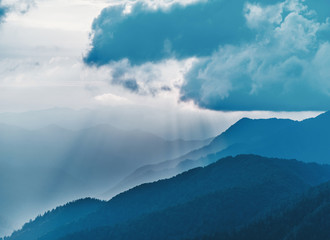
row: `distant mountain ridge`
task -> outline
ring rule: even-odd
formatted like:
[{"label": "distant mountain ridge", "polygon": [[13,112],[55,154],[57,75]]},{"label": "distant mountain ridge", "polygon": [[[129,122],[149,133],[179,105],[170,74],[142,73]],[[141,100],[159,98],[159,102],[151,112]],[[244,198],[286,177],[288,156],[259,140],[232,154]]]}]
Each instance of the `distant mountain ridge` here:
[{"label": "distant mountain ridge", "polygon": [[[196,168],[170,179],[142,185],[120,194],[109,201],[98,210],[79,220],[61,226],[45,234],[33,229],[28,229],[38,235],[40,240],[71,239],[99,239],[182,239],[204,235],[210,232],[220,231],[218,223],[221,222],[222,230],[231,230],[244,225],[260,218],[272,210],[293,197],[306,191],[311,187],[330,180],[330,166],[311,163],[307,164],[293,160],[270,159],[253,155],[241,155],[234,158],[228,157],[220,160],[215,163],[203,168]],[[26,230],[24,228],[6,240],[33,240],[25,235]],[[47,213],[42,219],[51,219],[52,213]]]},{"label": "distant mountain ridge", "polygon": [[[121,130],[104,124],[77,131],[69,130],[55,125],[51,125],[35,130],[29,130],[5,124],[0,124],[0,194],[1,198],[0,213],[13,225],[23,224],[27,217],[34,216],[41,211],[73,199],[89,196],[95,197],[117,182],[136,168],[144,164],[153,163],[183,154],[208,143],[211,139],[197,141],[188,141],[180,140],[168,141],[152,134],[136,130],[130,131]],[[0,228],[0,235],[9,234],[11,224],[3,224],[3,228]],[[25,196],[23,200],[21,196]]]},{"label": "distant mountain ridge", "polygon": [[159,164],[147,165],[138,169],[124,179],[116,186],[108,191],[108,195],[122,189],[128,189],[136,185],[146,182],[151,182],[158,179],[167,178],[189,169],[200,166],[204,166],[226,156],[235,156],[239,154],[255,154],[268,157],[274,157],[290,159],[296,159],[306,162],[314,162],[330,164],[330,150],[329,146],[330,140],[330,111],[322,114],[314,118],[307,119],[302,121],[296,121],[285,119],[253,119],[243,118],[237,122],[220,135],[214,138],[210,144],[173,160],[165,161]]},{"label": "distant mountain ridge", "polygon": [[[122,167],[126,165],[119,155],[114,154],[113,149],[126,155],[128,160],[138,160],[136,152],[141,149],[138,144],[145,147],[144,141],[139,141],[141,132],[127,133],[127,137],[116,137],[116,130],[103,125],[77,132],[63,129],[53,125],[34,132],[33,131],[2,125],[0,137],[0,154],[6,155],[9,151],[12,157],[22,159],[34,159],[35,154],[42,156],[36,166],[27,164],[18,171],[13,171],[13,161],[8,161],[8,157],[4,155],[0,170],[0,186],[8,182],[16,183],[13,176],[27,176],[28,181],[23,180],[25,185],[20,185],[19,191],[15,191],[4,186],[0,190],[6,189],[10,193],[0,192],[5,197],[2,202],[4,207],[7,201],[18,201],[21,195],[20,191],[31,190],[40,192],[33,195],[36,199],[31,199],[27,194],[24,202],[14,203],[22,208],[31,201],[36,202],[38,206],[45,203],[47,198],[62,203],[69,200],[58,197],[69,193],[70,199],[94,195],[86,190],[91,183],[88,179],[92,179],[96,176],[111,176],[107,170],[109,166],[105,156],[119,160],[118,164]],[[328,143],[330,142],[330,111],[315,118],[305,120],[300,122],[282,119],[265,119],[255,120],[244,118],[239,121],[204,147],[195,147],[193,142],[191,146],[194,150],[178,158],[158,164],[150,164],[140,168],[126,178],[118,185],[110,190],[105,196],[113,196],[122,191],[143,183],[171,177],[189,169],[210,164],[223,157],[241,154],[256,154],[270,157],[291,158],[311,162],[327,163],[330,158]],[[144,161],[152,160],[150,150],[157,154],[166,156],[168,150],[160,151],[154,144],[159,143],[159,138],[154,138],[147,143],[146,156],[140,158]],[[111,187],[112,181],[104,178],[94,185]],[[51,183],[52,188],[43,188],[41,192],[36,187],[41,182],[47,182]],[[132,148],[127,149],[119,146],[127,140],[131,140]],[[52,163],[59,158],[63,159],[58,166],[46,167],[48,163]],[[7,215],[9,210],[3,209],[2,214],[16,218],[14,208],[13,214]],[[113,144],[102,136],[120,140]],[[21,151],[15,151],[20,144],[27,149]],[[32,212],[28,216],[35,215],[38,209],[29,208]],[[44,209],[55,205],[51,201]],[[75,174],[82,171],[84,176],[80,177]],[[172,146],[181,145],[180,140]],[[65,154],[55,155],[59,150]],[[54,138],[46,138],[50,133]],[[27,174],[22,172],[21,170],[31,172]],[[202,146],[204,142],[196,142]],[[82,190],[76,187],[82,185]],[[6,134],[11,137],[6,139]],[[37,148],[31,148],[34,144]],[[90,163],[88,159],[94,159]]]}]

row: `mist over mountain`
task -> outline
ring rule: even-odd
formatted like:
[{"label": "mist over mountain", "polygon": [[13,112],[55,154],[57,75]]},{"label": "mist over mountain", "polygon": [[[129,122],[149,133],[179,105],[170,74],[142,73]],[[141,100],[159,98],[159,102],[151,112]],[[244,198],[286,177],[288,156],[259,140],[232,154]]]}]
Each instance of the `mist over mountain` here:
[{"label": "mist over mountain", "polygon": [[[40,226],[41,222],[48,221],[53,212],[48,213],[12,235],[10,239],[31,240],[38,236],[39,240],[63,239],[92,239],[96,235],[101,239],[113,238],[120,239],[145,239],[146,235],[158,239],[160,233],[164,236],[170,236],[175,231],[175,239],[193,238],[223,231],[231,231],[262,218],[282,203],[314,186],[330,180],[330,169],[328,165],[318,165],[314,163],[304,163],[291,160],[270,159],[253,155],[240,155],[234,158],[230,157],[217,161],[221,157],[243,153],[262,154],[271,157],[294,158],[306,162],[326,163],[329,153],[328,145],[330,133],[329,124],[330,113],[326,112],[315,118],[298,121],[282,119],[254,119],[243,118],[213,140],[197,141],[167,141],[154,135],[140,131],[123,131],[107,125],[99,125],[81,130],[69,130],[53,125],[36,130],[28,130],[3,124],[0,129],[2,133],[0,139],[2,149],[1,153],[6,161],[2,161],[0,188],[4,206],[15,206],[15,208],[3,208],[1,211],[5,217],[4,233],[8,233],[8,229],[17,225],[17,218],[26,221],[21,215],[31,216],[71,200],[107,192],[103,196],[111,196],[141,183],[179,175],[173,178],[139,186],[116,196],[98,209],[90,208],[88,204],[77,211],[87,212],[85,216],[73,214],[67,222],[50,220],[47,229]],[[139,169],[117,185],[113,185],[135,168]],[[165,158],[172,160],[150,165],[153,161],[158,162]],[[180,225],[177,220],[183,221],[187,225]],[[4,187],[10,181],[12,188]],[[148,165],[138,168],[144,161]],[[191,171],[179,174],[193,167]],[[163,226],[161,233],[158,226]],[[214,213],[209,209],[217,209]]]},{"label": "mist over mountain", "polygon": [[[178,140],[169,141],[149,133],[137,130],[121,130],[106,124],[101,124],[78,130],[67,129],[54,124],[37,129],[27,129],[6,124],[0,124],[0,142],[1,172],[0,179],[2,202],[0,209],[5,219],[3,234],[8,234],[28,219],[48,209],[75,199],[89,196],[94,197],[110,198],[123,191],[142,183],[170,177],[196,166],[204,166],[218,157],[204,159],[209,153],[221,151],[238,142],[247,141],[253,136],[257,139],[267,135],[275,134],[279,129],[298,123],[290,120],[259,120],[268,124],[260,125],[258,120],[243,119],[229,129],[210,143],[211,139],[199,141],[195,140],[190,141]],[[43,112],[26,113],[31,122],[35,121],[35,118],[48,115]],[[49,110],[49,120],[44,119],[45,122],[50,122],[52,117],[62,114],[64,110]],[[75,119],[72,115],[72,111],[68,111],[70,121]],[[176,159],[172,161],[158,163],[167,159]],[[133,175],[128,175],[136,169]],[[244,125],[250,122],[254,124]],[[10,189],[6,183],[10,183]],[[139,168],[146,163],[145,167]],[[187,159],[195,161],[184,161]],[[24,195],[24,200],[20,197]]]},{"label": "mist over mountain", "polygon": [[[145,132],[149,132],[168,140],[182,139],[186,140],[201,139],[206,139],[214,136],[231,124],[222,119],[220,115],[215,114],[215,118],[206,117],[193,112],[185,112],[173,115],[173,114],[160,111],[158,108],[143,108],[139,106],[132,107],[130,106],[113,106],[111,107],[87,108],[76,109],[66,108],[49,108],[42,110],[19,112],[0,112],[0,123],[30,130],[36,130],[47,127],[50,125],[55,125],[70,130],[80,130],[93,127],[99,125],[110,125],[116,128],[128,131],[138,129]],[[235,117],[237,120],[239,117]],[[202,128],[196,127],[196,125]]]},{"label": "mist over mountain", "polygon": [[234,156],[240,154],[255,154],[270,157],[274,157],[290,159],[295,159],[306,162],[330,163],[330,150],[329,146],[330,138],[330,112],[326,112],[314,118],[307,119],[302,121],[297,121],[282,119],[254,119],[244,118],[235,123],[224,132],[218,136],[208,145],[193,151],[176,159],[167,161],[157,164],[144,166],[138,169],[124,179],[115,187],[109,190],[107,194],[123,189],[127,189],[140,183],[154,181],[161,178],[165,178],[173,176],[185,170],[200,166],[204,166],[226,156]]},{"label": "mist over mountain", "polygon": [[56,125],[51,125],[35,130],[29,130],[0,123],[0,193],[1,199],[0,212],[6,219],[7,224],[1,224],[0,236],[13,230],[33,216],[45,210],[78,198],[89,196],[97,196],[135,169],[144,164],[154,163],[183,154],[208,143],[211,140],[193,141],[175,140],[170,142],[152,134],[136,130],[128,131],[120,130],[109,125],[100,125],[80,130],[68,130]]},{"label": "mist over mountain", "polygon": [[[54,212],[47,213],[11,236],[8,240],[30,240],[32,232],[37,239],[134,239],[184,239],[222,231],[231,231],[261,218],[284,203],[306,191],[311,187],[330,180],[330,169],[329,165],[308,164],[292,160],[271,159],[252,155],[241,155],[234,158],[230,157],[222,159],[204,168],[197,168],[181,174],[173,178],[139,186],[116,196],[99,209],[83,218],[79,219],[75,218],[59,226],[57,220],[52,221]],[[42,227],[42,222],[47,222],[49,232],[44,232]],[[65,214],[66,209],[59,208],[59,211]],[[74,207],[75,203],[70,206]]]}]

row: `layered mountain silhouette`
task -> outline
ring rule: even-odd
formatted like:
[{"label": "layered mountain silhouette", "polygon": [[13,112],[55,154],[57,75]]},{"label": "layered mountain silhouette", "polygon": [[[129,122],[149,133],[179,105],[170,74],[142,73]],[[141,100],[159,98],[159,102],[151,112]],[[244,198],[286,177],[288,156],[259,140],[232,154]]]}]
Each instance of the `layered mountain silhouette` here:
[{"label": "layered mountain silhouette", "polygon": [[[317,165],[330,163],[330,111],[317,117],[298,122],[284,119],[242,119],[212,141],[166,141],[153,135],[137,131],[124,132],[107,125],[101,125],[79,131],[67,130],[53,125],[33,131],[5,125],[0,126],[1,165],[0,172],[0,194],[2,201],[1,206],[20,206],[15,209],[0,208],[4,230],[9,227],[24,209],[28,209],[27,215],[32,216],[41,209],[51,208],[59,203],[87,196],[91,196],[101,188],[111,186],[114,181],[144,162],[148,164],[138,169],[109,191],[106,195],[110,196],[141,183],[170,178],[153,183],[141,185],[116,196],[109,201],[100,204],[100,208],[83,207],[90,210],[84,215],[74,214],[64,221],[51,219],[54,212],[49,212],[28,224],[21,230],[16,232],[8,239],[91,239],[96,236],[100,239],[162,239],[162,236],[171,236],[164,239],[187,239],[199,237],[209,237],[213,234],[233,231],[262,219],[296,196],[306,192],[309,188],[330,180],[329,165]],[[162,159],[174,159],[155,164],[150,164]],[[75,201],[67,208],[58,208],[64,210],[76,205]],[[47,222],[46,231],[42,226],[42,222]],[[13,188],[5,187],[9,181]],[[14,176],[20,176],[25,179],[18,179]],[[283,160],[282,158],[300,160]]]},{"label": "layered mountain silhouette", "polygon": [[108,125],[99,125],[89,128],[75,131],[62,128],[55,125],[51,125],[37,130],[29,130],[0,123],[0,197],[1,201],[0,208],[0,215],[5,216],[0,221],[7,222],[0,225],[0,236],[8,234],[13,230],[10,226],[23,224],[30,216],[34,216],[42,211],[78,198],[89,196],[96,196],[138,167],[147,163],[153,163],[186,153],[193,149],[198,148],[208,143],[211,140],[199,141],[190,141],[178,140],[168,141],[149,133],[138,131],[124,131]]},{"label": "layered mountain silhouette", "polygon": [[119,184],[108,191],[107,194],[110,195],[115,192],[130,188],[141,183],[154,181],[158,179],[171,177],[183,171],[200,166],[204,166],[226,156],[234,156],[240,154],[255,154],[268,157],[275,157],[289,159],[295,159],[306,162],[330,163],[330,150],[329,146],[330,138],[330,112],[326,112],[315,118],[308,119],[303,121],[297,121],[282,119],[252,119],[244,118],[240,120],[214,139],[210,144],[173,160],[164,161],[158,164],[147,165],[139,168],[122,180]]},{"label": "layered mountain silhouette", "polygon": [[[224,158],[208,166],[196,168],[169,179],[139,186],[118,195],[86,216],[79,215],[89,206],[77,207],[78,201],[46,214],[27,224],[6,240],[55,239],[170,239],[186,239],[205,236],[215,233],[225,231],[229,232],[261,219],[275,209],[306,192],[309,188],[330,180],[330,166],[299,162],[295,160],[285,160],[270,158],[266,158],[254,155],[240,155],[236,157]],[[76,208],[71,215],[71,219],[66,219],[67,213],[72,208]],[[47,232],[43,227],[43,223],[47,223]]]},{"label": "layered mountain silhouette", "polygon": [[[8,125],[0,124],[0,145],[1,149],[0,156],[5,162],[10,162],[15,164],[30,163],[45,164],[63,162],[74,165],[77,160],[81,166],[91,167],[90,165],[96,166],[96,162],[104,168],[105,160],[108,164],[112,161],[120,162],[122,166],[118,166],[116,173],[123,171],[121,168],[133,168],[137,166],[141,163],[156,162],[166,159],[176,157],[209,143],[213,139],[190,141],[178,140],[168,141],[152,134],[136,130],[132,131],[126,131],[115,128],[109,125],[99,125],[89,128],[76,131],[68,130],[55,125],[51,125],[37,130],[28,130]],[[110,175],[115,176],[115,174]]]}]

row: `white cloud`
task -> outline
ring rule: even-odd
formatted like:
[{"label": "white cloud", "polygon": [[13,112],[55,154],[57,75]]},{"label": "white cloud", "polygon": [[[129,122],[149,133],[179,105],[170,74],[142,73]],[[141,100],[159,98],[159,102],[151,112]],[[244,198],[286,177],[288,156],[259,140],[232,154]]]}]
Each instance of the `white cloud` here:
[{"label": "white cloud", "polygon": [[197,59],[191,58],[190,59],[182,60],[181,61],[173,59],[166,60],[156,63],[148,62],[139,66],[135,65],[132,66],[128,60],[126,59],[118,62],[114,62],[108,65],[111,73],[109,79],[109,83],[112,83],[120,85],[120,83],[125,81],[134,79],[137,83],[139,85],[139,89],[138,93],[142,95],[170,94],[174,96],[178,96],[179,92],[179,88],[182,84],[184,75],[190,68],[193,63]]},{"label": "white cloud", "polygon": [[[330,71],[329,67],[330,59],[330,43],[328,42],[324,42],[319,48],[312,62],[309,66],[308,71],[309,77],[314,79],[319,87],[320,91],[324,92],[330,96]],[[317,75],[314,74],[317,73]]]},{"label": "white cloud", "polygon": [[248,26],[251,28],[257,28],[264,27],[266,23],[275,24],[280,24],[282,21],[282,17],[283,7],[284,3],[277,3],[279,4],[263,7],[258,4],[253,4],[248,2],[245,6],[244,13],[245,11],[245,17],[247,21]]},{"label": "white cloud", "polygon": [[2,0],[1,3],[3,5],[9,8],[9,10],[15,13],[22,14],[26,13],[27,12],[33,7],[35,6],[35,0]]},{"label": "white cloud", "polygon": [[313,48],[316,40],[316,34],[320,27],[320,23],[319,23],[314,20],[309,19],[304,16],[294,12],[292,12],[286,17],[284,22],[280,26],[275,29],[274,33],[274,37],[278,40],[279,46],[282,51],[291,52],[304,51],[306,52],[311,50],[311,46]]},{"label": "white cloud", "polygon": [[130,10],[131,6],[137,3],[141,3],[139,2],[145,3],[147,7],[151,9],[156,10],[160,8],[165,9],[165,10],[170,8],[173,4],[179,4],[184,6],[198,2],[208,1],[206,0],[114,0],[110,2],[112,3],[110,4],[117,5],[123,5],[121,4],[127,5],[127,8],[125,10],[126,13],[130,13]]},{"label": "white cloud", "polygon": [[193,100],[200,106],[213,109],[270,109],[274,110],[283,109],[326,109],[328,98],[324,93],[328,94],[330,70],[326,67],[329,63],[329,42],[325,39],[320,39],[318,33],[325,30],[329,22],[321,23],[300,1],[289,0],[275,5],[263,6],[256,4],[246,4],[248,9],[245,15],[248,24],[258,32],[256,40],[249,43],[222,47],[210,57],[200,60],[186,76],[186,80],[182,92],[182,100]]},{"label": "white cloud", "polygon": [[131,102],[126,98],[109,93],[107,93],[105,94],[99,95],[94,97],[96,101],[98,101],[105,105],[112,105],[116,106],[125,105],[131,104]]}]

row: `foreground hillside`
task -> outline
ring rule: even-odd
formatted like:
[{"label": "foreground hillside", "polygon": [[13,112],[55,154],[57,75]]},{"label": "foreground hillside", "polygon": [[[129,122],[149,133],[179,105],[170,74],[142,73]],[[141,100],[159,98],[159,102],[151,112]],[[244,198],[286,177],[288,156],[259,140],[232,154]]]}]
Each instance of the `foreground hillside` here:
[{"label": "foreground hillside", "polygon": [[[164,180],[149,184],[145,184],[118,195],[106,203],[99,209],[85,217],[74,219],[58,226],[57,222],[52,222],[52,212],[45,214],[42,218],[48,222],[49,230],[44,232],[38,223],[29,225],[12,235],[8,240],[23,240],[42,239],[46,240],[59,239],[179,239],[192,238],[222,231],[231,231],[259,219],[296,196],[305,192],[311,187],[330,180],[330,167],[326,165],[308,164],[292,160],[271,159],[252,155],[241,155],[234,158],[228,157],[220,160],[215,163],[203,168],[196,168],[170,179]],[[25,232],[34,233],[33,239]]]},{"label": "foreground hillside", "polygon": [[226,233],[218,233],[210,236],[206,236],[195,239],[202,240],[244,240],[248,239],[259,240],[304,240],[306,239],[311,240],[330,239],[330,181],[317,187],[311,189],[297,200],[290,203],[289,205],[271,213],[269,216],[238,231],[230,234]]}]

